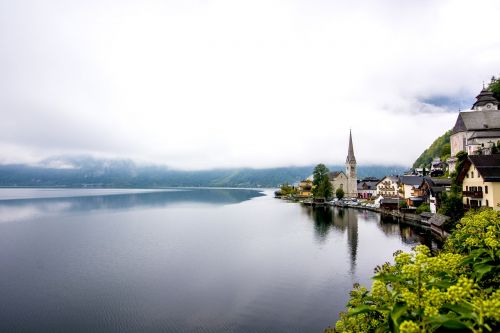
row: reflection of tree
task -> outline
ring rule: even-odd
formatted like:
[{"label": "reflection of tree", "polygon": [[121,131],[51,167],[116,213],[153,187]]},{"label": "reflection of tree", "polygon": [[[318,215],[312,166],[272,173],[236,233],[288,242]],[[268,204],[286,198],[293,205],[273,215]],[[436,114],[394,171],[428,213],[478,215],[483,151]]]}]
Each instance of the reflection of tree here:
[{"label": "reflection of tree", "polygon": [[352,209],[348,209],[324,207],[319,207],[313,208],[304,206],[307,215],[310,216],[314,223],[317,238],[321,241],[325,240],[330,230],[334,230],[343,234],[345,231],[347,234],[347,243],[350,256],[351,266],[351,272],[354,273],[357,258],[358,244],[358,224],[357,211]]},{"label": "reflection of tree", "polygon": [[389,236],[400,235],[402,241],[406,244],[415,245],[422,244],[426,245],[430,248],[436,248],[442,246],[437,243],[433,238],[430,230],[420,227],[401,223],[397,221],[391,216],[386,216],[382,215],[380,222],[378,225],[380,230],[384,232],[384,234]]},{"label": "reflection of tree", "polygon": [[331,227],[333,218],[332,211],[330,207],[317,207],[313,209],[313,216],[315,227],[316,233],[320,240],[325,240]]},{"label": "reflection of tree", "polygon": [[314,223],[315,233],[319,241],[323,242],[326,238],[329,232],[332,225],[333,217],[332,209],[329,207],[320,207],[302,206],[302,207],[306,214],[311,218]]},{"label": "reflection of tree", "polygon": [[405,244],[424,244],[432,248],[437,248],[441,247],[433,239],[430,231],[420,228],[399,223],[391,217],[385,217],[379,213],[348,208],[336,208],[324,207],[313,208],[309,206],[303,206],[304,211],[314,223],[315,233],[319,241],[324,241],[330,231],[342,234],[347,233],[347,243],[350,260],[350,270],[353,275],[356,268],[359,237],[359,223],[370,223],[377,226],[382,233],[389,237],[399,237]]}]

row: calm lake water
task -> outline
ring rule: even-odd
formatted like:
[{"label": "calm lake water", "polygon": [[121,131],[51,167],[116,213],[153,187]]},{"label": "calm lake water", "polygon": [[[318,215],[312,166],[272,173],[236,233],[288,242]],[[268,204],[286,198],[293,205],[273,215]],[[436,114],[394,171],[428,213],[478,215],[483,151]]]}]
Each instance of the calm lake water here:
[{"label": "calm lake water", "polygon": [[384,221],[376,213],[351,209],[314,209],[272,198],[272,191],[221,189],[191,189],[158,191],[116,190],[0,189],[0,332],[322,332],[326,326],[333,325],[344,307],[353,282],[371,285],[370,277],[375,266],[391,259],[393,252],[399,249],[407,250],[419,243],[432,245],[430,236],[416,229]]}]

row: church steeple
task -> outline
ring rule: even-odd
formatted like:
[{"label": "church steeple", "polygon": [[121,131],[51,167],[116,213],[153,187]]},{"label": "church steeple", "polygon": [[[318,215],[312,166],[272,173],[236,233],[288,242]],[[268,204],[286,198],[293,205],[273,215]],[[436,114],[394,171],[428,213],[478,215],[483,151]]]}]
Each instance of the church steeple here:
[{"label": "church steeple", "polygon": [[351,162],[356,163],[356,159],[355,159],[353,146],[352,139],[352,134],[350,129],[349,141],[348,154],[346,159],[346,163],[350,164]]},{"label": "church steeple", "polygon": [[346,194],[347,194],[347,197],[353,198],[357,198],[357,180],[356,161],[354,153],[351,130],[350,129],[349,137],[349,141],[348,152],[345,165],[346,169],[347,182],[348,182]]}]

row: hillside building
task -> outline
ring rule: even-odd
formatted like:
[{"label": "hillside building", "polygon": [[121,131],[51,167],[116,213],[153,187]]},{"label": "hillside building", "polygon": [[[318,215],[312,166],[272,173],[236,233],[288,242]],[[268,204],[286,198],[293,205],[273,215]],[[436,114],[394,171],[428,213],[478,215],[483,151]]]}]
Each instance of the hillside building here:
[{"label": "hillside building", "polygon": [[500,102],[496,100],[491,91],[484,88],[477,97],[470,111],[461,111],[458,116],[450,137],[451,153],[451,157],[448,161],[450,171],[455,170],[456,160],[455,155],[461,151],[466,151],[469,155],[486,154],[490,154],[493,146],[500,144]]}]

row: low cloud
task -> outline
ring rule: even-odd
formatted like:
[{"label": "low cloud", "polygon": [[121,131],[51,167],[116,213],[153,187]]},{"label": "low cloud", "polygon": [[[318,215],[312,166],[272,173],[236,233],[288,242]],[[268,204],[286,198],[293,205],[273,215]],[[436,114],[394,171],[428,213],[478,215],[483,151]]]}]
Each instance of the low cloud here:
[{"label": "low cloud", "polygon": [[[350,2],[340,1],[257,1],[247,2],[225,1],[192,2],[138,1],[109,1],[48,1],[0,1],[0,96],[0,162],[33,161],[60,154],[86,154],[111,157],[123,157],[188,169],[222,167],[304,165],[320,162],[335,164],[345,161],[349,128],[353,130],[357,160],[366,164],[410,164],[437,137],[453,126],[459,108],[469,108],[484,82],[500,71],[500,44],[496,35],[500,4],[495,0],[467,1],[424,1],[404,3],[391,0]],[[480,23],[471,22],[471,17],[481,17]]]}]

